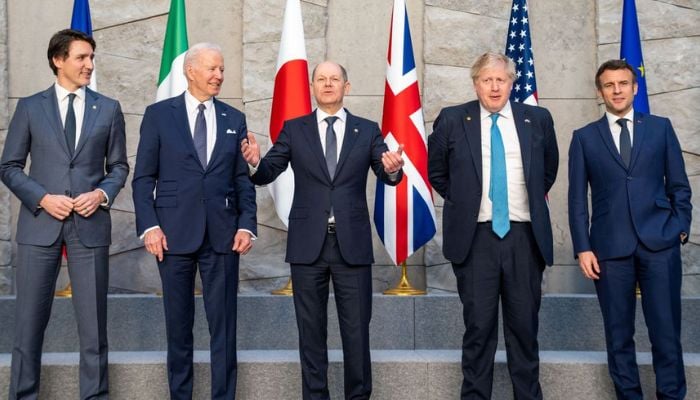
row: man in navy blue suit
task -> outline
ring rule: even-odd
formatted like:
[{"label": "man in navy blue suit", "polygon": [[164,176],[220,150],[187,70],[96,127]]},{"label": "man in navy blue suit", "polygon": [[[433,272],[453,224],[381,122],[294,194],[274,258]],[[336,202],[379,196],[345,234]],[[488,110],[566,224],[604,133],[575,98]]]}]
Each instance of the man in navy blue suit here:
[{"label": "man in navy blue suit", "polygon": [[[637,89],[635,69],[623,60],[610,60],[600,66],[596,75],[596,87],[605,104],[606,112],[602,118],[574,132],[569,152],[569,220],[574,249],[584,276],[594,280],[605,326],[609,370],[619,399],[643,399],[633,340],[636,302],[635,289],[638,283],[642,296],[642,305],[652,347],[658,399],[681,399],[685,397],[686,389],[682,351],[680,340],[681,308],[680,294],[682,274],[680,245],[688,240],[691,218],[691,192],[678,139],[668,119],[638,112],[633,109],[633,102]],[[591,193],[592,215],[589,214],[588,200],[589,185]]]},{"label": "man in navy blue suit", "polygon": [[369,399],[371,392],[369,329],[372,299],[371,265],[373,261],[371,230],[366,195],[366,184],[369,168],[382,181],[392,185],[398,184],[402,177],[401,150],[389,152],[376,123],[353,115],[343,107],[343,98],[351,89],[344,67],[332,62],[318,64],[312,74],[312,91],[318,107],[313,113],[286,122],[276,142],[263,159],[252,134],[248,135],[249,142],[242,143],[245,158],[251,166],[251,178],[257,185],[270,183],[291,164],[295,178],[295,191],[289,219],[286,261],[290,263],[302,369],[303,398],[317,400],[329,399],[327,379],[327,307],[330,279],[332,279],[339,318],[344,360],[345,398],[356,400]]},{"label": "man in navy blue suit", "polygon": [[211,335],[211,399],[234,399],[236,389],[236,316],[239,255],[249,252],[256,230],[255,188],[248,178],[248,168],[241,155],[239,143],[247,134],[245,114],[213,97],[219,94],[223,80],[224,63],[220,48],[215,44],[201,43],[191,47],[185,55],[184,70],[189,86],[182,95],[153,104],[146,109],[142,122],[133,183],[133,197],[135,206],[137,234],[143,238],[147,251],[156,257],[162,282],[168,347],[167,367],[171,399],[191,399],[193,387],[193,356],[194,286],[197,267],[202,279],[204,305]]},{"label": "man in navy blue suit", "polygon": [[443,250],[446,258],[452,262],[463,310],[465,328],[462,359],[463,382],[461,392],[461,399],[490,399],[492,390],[494,357],[497,348],[499,299],[502,305],[508,367],[516,399],[541,399],[537,334],[543,269],[553,263],[552,232],[546,197],[555,180],[558,168],[558,150],[552,117],[546,109],[509,101],[515,75],[515,64],[503,54],[487,53],[478,58],[470,71],[478,100],[443,109],[434,123],[434,131],[429,137],[429,179],[435,190],[444,198],[443,219]]}]

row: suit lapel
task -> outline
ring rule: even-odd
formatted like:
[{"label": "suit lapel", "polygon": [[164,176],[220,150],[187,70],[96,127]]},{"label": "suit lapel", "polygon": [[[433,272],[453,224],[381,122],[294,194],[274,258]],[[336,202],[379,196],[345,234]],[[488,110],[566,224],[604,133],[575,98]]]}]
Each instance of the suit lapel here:
[{"label": "suit lapel", "polygon": [[216,136],[216,141],[211,156],[207,165],[207,170],[210,169],[216,160],[218,155],[221,151],[221,147],[225,146],[224,140],[225,141],[226,130],[228,126],[227,122],[228,120],[227,110],[222,103],[215,99],[213,100],[214,108],[216,120],[216,125],[217,129]]},{"label": "suit lapel", "polygon": [[329,182],[332,181],[328,171],[318,129],[318,125],[317,121],[316,112],[314,111],[305,118],[303,122],[304,127],[303,134],[309,144],[309,147],[311,151],[316,157],[321,167],[320,169],[327,178]]},{"label": "suit lapel", "polygon": [[85,103],[83,117],[83,122],[80,137],[74,153],[74,158],[76,157],[84,146],[86,142],[93,133],[93,128],[97,116],[100,111],[99,104],[99,95],[88,88],[85,89]]},{"label": "suit lapel", "polygon": [[356,118],[346,110],[347,119],[343,142],[340,153],[338,162],[335,173],[335,176],[337,176],[349,155],[353,147],[360,132],[359,120]]},{"label": "suit lapel", "polygon": [[597,122],[598,131],[601,137],[601,138],[611,155],[615,160],[622,168],[627,169],[625,165],[613,140],[611,131],[609,126],[607,117],[605,115]]},{"label": "suit lapel", "polygon": [[639,155],[644,141],[646,137],[646,126],[643,122],[643,114],[635,112],[633,119],[634,126],[633,131],[633,139],[632,152],[630,162],[629,170],[633,170],[632,169]]},{"label": "suit lapel", "polygon": [[528,118],[528,114],[525,109],[525,108],[516,103],[511,103],[512,110],[516,132],[518,136],[526,186],[529,181],[529,175],[532,152],[532,121]]},{"label": "suit lapel", "polygon": [[57,139],[61,147],[69,158],[70,154],[66,140],[62,122],[58,106],[58,101],[54,87],[52,84],[42,95],[42,106],[47,117],[49,124],[53,129]]},{"label": "suit lapel", "polygon": [[465,114],[462,121],[465,135],[470,148],[472,159],[480,184],[483,182],[482,175],[482,168],[481,133],[480,110],[478,102],[467,103],[465,110]]},{"label": "suit lapel", "polygon": [[173,113],[173,120],[176,128],[174,129],[180,137],[178,141],[188,148],[188,149],[192,154],[198,165],[202,168],[194,145],[192,133],[190,131],[189,122],[184,97],[184,91],[183,94],[173,98],[171,101],[171,105]]}]

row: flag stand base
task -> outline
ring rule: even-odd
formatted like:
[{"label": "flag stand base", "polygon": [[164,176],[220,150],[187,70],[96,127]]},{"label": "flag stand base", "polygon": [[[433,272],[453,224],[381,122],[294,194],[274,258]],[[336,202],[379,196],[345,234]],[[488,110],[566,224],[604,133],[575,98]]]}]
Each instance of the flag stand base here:
[{"label": "flag stand base", "polygon": [[291,277],[290,277],[288,281],[284,287],[280,289],[278,289],[271,291],[271,294],[274,295],[287,296],[291,296],[293,295],[293,291]]},{"label": "flag stand base", "polygon": [[55,297],[62,297],[71,298],[72,296],[72,285],[69,283],[64,289],[58,290],[55,293]]},{"label": "flag stand base", "polygon": [[384,295],[406,296],[427,295],[427,291],[414,288],[408,280],[407,275],[407,266],[404,261],[401,266],[402,271],[402,275],[400,280],[396,287],[388,289],[383,292]]}]

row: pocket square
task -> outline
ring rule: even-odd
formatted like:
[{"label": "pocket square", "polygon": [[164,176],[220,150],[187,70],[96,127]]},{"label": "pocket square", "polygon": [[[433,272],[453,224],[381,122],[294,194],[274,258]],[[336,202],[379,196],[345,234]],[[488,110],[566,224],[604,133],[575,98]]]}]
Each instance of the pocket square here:
[{"label": "pocket square", "polygon": [[226,134],[234,134],[234,136],[237,132],[235,130],[227,129],[226,132]]}]

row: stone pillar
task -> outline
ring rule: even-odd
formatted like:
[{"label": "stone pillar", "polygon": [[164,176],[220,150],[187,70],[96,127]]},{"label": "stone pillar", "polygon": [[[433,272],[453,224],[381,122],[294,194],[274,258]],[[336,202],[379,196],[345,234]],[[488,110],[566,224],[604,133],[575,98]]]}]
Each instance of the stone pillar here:
[{"label": "stone pillar", "polygon": [[[11,235],[12,214],[10,200],[10,191],[2,184],[0,184],[0,295],[4,295],[13,293],[14,273],[11,263],[12,256]],[[4,147],[5,139],[9,122],[8,109],[8,47],[7,37],[8,33],[7,24],[7,10],[5,1],[0,1],[0,36],[0,148]]]}]

